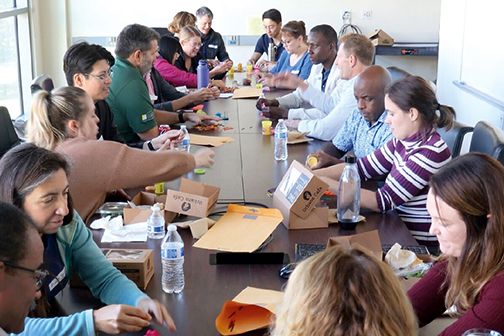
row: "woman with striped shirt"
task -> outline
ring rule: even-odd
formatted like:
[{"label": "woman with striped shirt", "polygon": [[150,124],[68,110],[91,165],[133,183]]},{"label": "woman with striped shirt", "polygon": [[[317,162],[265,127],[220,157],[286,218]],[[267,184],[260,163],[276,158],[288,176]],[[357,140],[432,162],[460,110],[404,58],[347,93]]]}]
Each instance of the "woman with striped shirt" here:
[{"label": "woman with striped shirt", "polygon": [[[429,181],[431,176],[450,160],[451,156],[449,149],[436,131],[436,127],[451,127],[456,113],[451,107],[439,104],[433,90],[427,81],[417,76],[409,76],[391,84],[386,90],[385,105],[388,114],[385,122],[390,125],[394,138],[379,149],[356,161],[361,179],[366,180],[386,174],[388,175],[383,186],[376,191],[361,190],[361,207],[380,212],[396,209],[399,215],[420,244],[431,246],[437,246],[437,237],[428,233],[431,221],[426,208]],[[321,177],[328,182],[331,190],[336,191],[338,187],[338,181],[345,165],[339,164],[334,166],[315,171],[315,174]]]}]

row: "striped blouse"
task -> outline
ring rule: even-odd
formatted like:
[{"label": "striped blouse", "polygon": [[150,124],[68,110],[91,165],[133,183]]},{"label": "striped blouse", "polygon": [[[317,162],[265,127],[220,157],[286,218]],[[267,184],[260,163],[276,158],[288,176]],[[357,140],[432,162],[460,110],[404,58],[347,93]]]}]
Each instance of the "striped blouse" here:
[{"label": "striped blouse", "polygon": [[398,140],[394,138],[372,153],[358,160],[358,167],[361,179],[365,180],[389,173],[382,188],[376,190],[376,198],[379,209],[384,212],[389,210],[396,209],[400,217],[405,223],[414,237],[420,244],[433,245],[438,239],[434,236],[429,234],[431,219],[426,208],[426,203],[430,177],[451,159],[450,150],[437,132],[433,131],[424,139],[418,133],[404,140]]}]

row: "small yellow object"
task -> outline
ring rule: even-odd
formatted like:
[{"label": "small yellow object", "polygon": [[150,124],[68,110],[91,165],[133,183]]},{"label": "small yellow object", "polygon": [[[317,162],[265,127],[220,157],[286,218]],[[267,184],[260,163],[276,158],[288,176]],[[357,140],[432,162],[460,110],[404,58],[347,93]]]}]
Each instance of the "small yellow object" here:
[{"label": "small yellow object", "polygon": [[206,115],[207,113],[201,109],[199,109],[199,111],[198,109],[196,113],[199,114]]},{"label": "small yellow object", "polygon": [[261,83],[257,83],[256,86],[257,89],[262,89],[263,85]]},{"label": "small yellow object", "polygon": [[154,189],[156,195],[160,195],[164,194],[164,182],[158,182],[160,183],[155,183],[154,187],[155,191]]},{"label": "small yellow object", "polygon": [[310,156],[307,162],[307,163],[309,167],[312,167],[317,164],[319,160],[318,159],[318,158],[314,156]]}]

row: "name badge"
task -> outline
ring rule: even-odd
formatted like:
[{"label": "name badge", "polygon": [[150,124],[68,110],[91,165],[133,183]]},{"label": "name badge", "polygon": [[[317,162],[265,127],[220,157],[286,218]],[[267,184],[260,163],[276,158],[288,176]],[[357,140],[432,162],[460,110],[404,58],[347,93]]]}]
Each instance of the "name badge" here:
[{"label": "name badge", "polygon": [[154,101],[158,99],[158,96],[154,94],[150,94],[150,100]]},{"label": "name badge", "polygon": [[208,47],[211,48],[216,49],[219,47],[217,45],[209,44]]},{"label": "name badge", "polygon": [[61,272],[57,275],[57,277],[50,282],[49,286],[49,290],[52,291],[58,284],[62,282],[66,275],[66,268],[64,267]]},{"label": "name badge", "polygon": [[298,75],[300,71],[301,70],[292,70],[291,73],[295,75]]}]

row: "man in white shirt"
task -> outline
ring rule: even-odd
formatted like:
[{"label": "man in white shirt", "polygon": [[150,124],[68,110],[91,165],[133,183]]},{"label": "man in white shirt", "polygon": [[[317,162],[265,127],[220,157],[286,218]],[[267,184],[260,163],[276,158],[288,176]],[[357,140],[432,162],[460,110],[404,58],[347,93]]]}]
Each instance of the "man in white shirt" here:
[{"label": "man in white shirt", "polygon": [[[308,55],[313,64],[310,75],[306,81],[311,86],[330,96],[336,87],[339,76],[339,69],[334,64],[337,54],[337,33],[331,26],[325,24],[312,27],[308,36]],[[293,92],[278,98],[269,100],[265,99],[259,99],[256,105],[259,110],[263,110],[263,104],[270,108],[263,111],[264,115],[269,118],[274,119],[282,118],[287,119],[314,119],[321,118],[325,116],[324,112],[316,108],[306,107],[310,105],[302,97],[301,89],[298,89]]]},{"label": "man in white shirt", "polygon": [[340,38],[340,45],[335,63],[339,67],[341,79],[332,95],[327,95],[316,88],[285,73],[274,77],[274,81],[277,86],[299,88],[301,92],[301,97],[315,107],[327,114],[325,117],[313,120],[287,120],[287,126],[296,129],[300,132],[308,132],[310,137],[326,141],[332,140],[343,125],[350,112],[357,108],[357,104],[354,95],[354,83],[360,73],[365,69],[372,64],[374,53],[374,47],[370,40],[365,36],[360,34],[349,34]]},{"label": "man in white shirt", "polygon": [[16,207],[0,201],[0,230],[2,234],[0,238],[0,336],[4,336],[8,333],[21,333],[24,329],[24,321],[35,300],[41,297],[40,290],[47,272],[40,268],[43,262],[44,247],[41,239],[31,219]]}]

